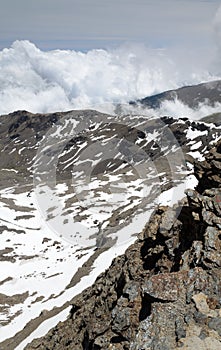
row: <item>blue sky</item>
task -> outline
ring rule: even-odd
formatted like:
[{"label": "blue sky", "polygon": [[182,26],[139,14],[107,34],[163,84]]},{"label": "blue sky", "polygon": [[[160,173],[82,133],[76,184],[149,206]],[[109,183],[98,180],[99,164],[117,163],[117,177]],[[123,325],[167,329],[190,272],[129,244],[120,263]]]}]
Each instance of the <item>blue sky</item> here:
[{"label": "blue sky", "polygon": [[124,42],[139,42],[151,47],[186,46],[210,46],[214,40],[213,25],[213,20],[221,2],[216,0],[100,0],[0,0],[0,49],[11,46],[12,41],[26,39],[32,41],[42,49],[65,48],[83,50],[116,46]]}]

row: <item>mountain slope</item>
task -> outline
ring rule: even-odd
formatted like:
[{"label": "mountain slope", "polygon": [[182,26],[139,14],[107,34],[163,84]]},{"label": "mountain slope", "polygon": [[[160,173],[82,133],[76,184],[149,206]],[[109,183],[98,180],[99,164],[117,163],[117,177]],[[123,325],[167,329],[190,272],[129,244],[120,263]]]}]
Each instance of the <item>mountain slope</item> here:
[{"label": "mountain slope", "polygon": [[59,321],[67,317],[73,298],[94,282],[97,276],[109,266],[114,256],[121,254],[134,242],[158,204],[172,204],[182,197],[186,187],[193,186],[196,180],[192,173],[194,159],[203,159],[208,149],[221,135],[221,129],[213,124],[166,117],[160,119],[139,115],[112,116],[94,111],[86,110],[41,115],[20,111],[1,117],[0,140],[0,238],[1,242],[0,261],[1,267],[0,290],[0,303],[1,321],[0,348],[7,349],[23,348],[26,341],[43,334]]},{"label": "mountain slope", "polygon": [[204,162],[195,161],[195,174],[199,181],[196,191],[188,190],[185,198],[172,208],[160,207],[155,212],[135,243],[124,254],[113,261],[111,267],[99,277],[94,285],[75,298],[69,317],[65,322],[60,323],[43,338],[26,347],[27,350],[37,349],[41,350],[46,349],[85,349],[129,349],[133,350],[144,349],[162,350],[177,349],[205,349],[216,350],[221,349],[221,305],[220,301],[221,289],[221,206],[220,192],[221,184],[220,170],[221,166],[221,141],[212,149]]},{"label": "mountain slope", "polygon": [[161,104],[165,101],[174,101],[177,99],[183,103],[191,108],[196,108],[200,104],[204,103],[207,105],[214,106],[217,102],[221,104],[221,80],[216,80],[218,81],[214,81],[191,86],[187,86],[179,88],[175,90],[171,90],[155,95],[144,98],[138,101],[143,105],[154,109],[159,108]]}]

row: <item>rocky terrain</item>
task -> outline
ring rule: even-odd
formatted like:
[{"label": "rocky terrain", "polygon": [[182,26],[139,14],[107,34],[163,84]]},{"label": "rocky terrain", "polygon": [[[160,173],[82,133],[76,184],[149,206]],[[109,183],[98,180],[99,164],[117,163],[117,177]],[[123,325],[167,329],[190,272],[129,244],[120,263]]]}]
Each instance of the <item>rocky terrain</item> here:
[{"label": "rocky terrain", "polygon": [[66,349],[80,350],[93,349],[118,349],[145,350],[198,349],[217,350],[221,348],[221,193],[221,140],[211,149],[204,162],[194,161],[194,172],[199,182],[195,190],[187,190],[185,198],[172,207],[159,206],[135,243],[127,249],[124,255],[118,257],[112,262],[111,267],[98,277],[95,284],[74,299],[69,318],[65,322],[60,323],[43,338],[27,346],[25,350]]},{"label": "rocky terrain", "polygon": [[196,108],[200,104],[204,103],[207,105],[213,106],[217,103],[221,103],[221,80],[216,80],[218,81],[214,81],[191,86],[187,86],[179,88],[180,89],[166,91],[156,95],[146,97],[139,101],[142,105],[152,108],[159,108],[162,102],[167,101],[173,101],[177,99],[183,103],[191,108]]},{"label": "rocky terrain", "polygon": [[[193,188],[197,181],[193,171],[195,159],[203,160],[208,150],[221,136],[220,124],[191,121],[186,118],[175,119],[168,117],[156,118],[143,115],[125,115],[113,116],[91,110],[49,114],[34,114],[24,111],[18,111],[1,117],[0,140],[0,238],[1,242],[0,259],[1,268],[0,285],[0,349],[23,349],[32,339],[40,337],[59,322],[67,318],[75,297],[94,282],[98,275],[109,267],[113,258],[123,253],[136,239],[137,235],[141,232],[157,205],[171,205],[182,198],[187,187]],[[127,272],[134,277],[129,278],[122,264],[124,258],[120,258],[112,264],[118,270],[110,272],[115,280],[107,279],[109,272],[106,272],[107,287],[101,285],[100,297],[107,299],[105,314],[110,318],[111,310],[115,307],[126,304],[124,289],[127,279],[139,282],[139,298],[130,302],[139,308],[145,302],[147,293],[142,292],[141,273],[148,278],[154,275],[153,268],[160,272],[165,262],[165,271],[177,272],[180,255],[173,246],[178,238],[171,230],[171,241],[160,234],[159,238],[139,239],[140,254],[134,247],[134,259],[128,258],[134,265],[134,272]],[[124,337],[129,345],[132,341],[128,334],[112,328],[109,339],[105,330],[97,333],[84,325],[79,332],[78,322],[92,322],[86,311],[81,311],[86,321],[76,321],[76,345],[69,345],[76,349],[91,347],[91,340],[100,347],[109,348],[105,345],[98,345],[103,331],[108,343],[117,344],[118,337]],[[148,250],[148,241],[156,257],[161,256],[162,262],[156,260]],[[160,221],[165,209],[161,208],[157,215]],[[105,293],[109,287],[112,303]],[[84,293],[81,300],[83,304],[88,295]],[[201,180],[210,181],[209,173]],[[141,319],[148,320],[142,310]],[[187,249],[182,238],[182,250]],[[91,297],[91,302],[102,302]],[[172,245],[167,255],[168,244]],[[135,313],[133,322],[137,322]],[[102,328],[105,324],[101,316],[102,324]],[[78,303],[77,310],[82,308]],[[101,315],[105,311],[101,307]],[[141,263],[140,267],[137,258]]]}]

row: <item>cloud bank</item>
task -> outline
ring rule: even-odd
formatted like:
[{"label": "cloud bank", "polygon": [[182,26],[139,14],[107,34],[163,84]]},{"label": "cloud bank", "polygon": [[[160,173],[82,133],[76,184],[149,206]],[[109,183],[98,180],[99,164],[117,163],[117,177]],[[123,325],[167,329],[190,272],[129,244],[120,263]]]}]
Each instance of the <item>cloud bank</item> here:
[{"label": "cloud bank", "polygon": [[[129,46],[125,45],[117,49],[109,50],[91,50],[86,53],[67,50],[42,51],[29,41],[15,41],[11,48],[0,51],[0,115],[23,109],[33,112],[50,112],[84,108],[94,108],[98,105],[113,103],[124,103],[167,90],[190,84],[195,84],[205,81],[220,79],[219,75],[211,70],[207,59],[199,59],[199,55],[180,50],[172,51],[148,49],[140,45]],[[173,107],[165,105],[163,111],[172,110]]]}]

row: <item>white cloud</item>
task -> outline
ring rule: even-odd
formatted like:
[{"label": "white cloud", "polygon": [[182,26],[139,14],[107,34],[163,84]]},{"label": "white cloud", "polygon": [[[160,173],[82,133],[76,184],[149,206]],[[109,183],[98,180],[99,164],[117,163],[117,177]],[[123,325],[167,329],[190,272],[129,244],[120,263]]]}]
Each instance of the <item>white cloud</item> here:
[{"label": "white cloud", "polygon": [[184,51],[174,51],[150,49],[140,45],[126,45],[113,50],[92,50],[85,53],[68,50],[59,50],[44,52],[28,41],[16,41],[10,49],[5,49],[0,52],[0,66],[1,70],[0,81],[0,114],[8,113],[20,109],[24,109],[34,112],[48,112],[81,108],[94,107],[98,105],[109,103],[123,103],[187,84],[197,83],[220,78],[209,72],[208,61],[200,61],[198,56],[188,51],[188,60]]}]

